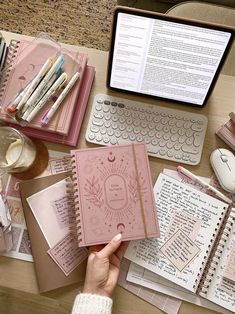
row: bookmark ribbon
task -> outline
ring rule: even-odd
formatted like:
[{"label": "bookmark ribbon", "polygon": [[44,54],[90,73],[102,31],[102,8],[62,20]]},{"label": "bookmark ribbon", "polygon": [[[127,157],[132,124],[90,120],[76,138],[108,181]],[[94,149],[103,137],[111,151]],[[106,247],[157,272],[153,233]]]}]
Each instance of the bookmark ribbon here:
[{"label": "bookmark ribbon", "polygon": [[137,160],[136,155],[135,148],[134,144],[132,144],[132,148],[134,164],[136,175],[137,189],[140,200],[141,215],[144,228],[145,239],[146,238],[148,237],[147,230],[146,220],[145,213],[141,191],[139,179],[138,172],[137,164]]}]

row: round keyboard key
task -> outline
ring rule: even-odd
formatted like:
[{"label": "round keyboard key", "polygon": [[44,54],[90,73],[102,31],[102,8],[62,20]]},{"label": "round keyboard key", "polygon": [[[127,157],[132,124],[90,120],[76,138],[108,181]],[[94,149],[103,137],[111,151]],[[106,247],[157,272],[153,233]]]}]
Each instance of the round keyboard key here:
[{"label": "round keyboard key", "polygon": [[95,108],[97,111],[101,111],[102,110],[102,106],[99,104],[98,103],[95,107]]},{"label": "round keyboard key", "polygon": [[178,128],[177,128],[173,126],[170,130],[170,131],[172,134],[176,134],[178,132]]},{"label": "round keyboard key", "polygon": [[99,131],[99,127],[92,125],[90,128],[91,132],[98,133]]},{"label": "round keyboard key", "polygon": [[104,102],[105,105],[110,105],[110,101],[106,100]]},{"label": "round keyboard key", "polygon": [[170,126],[174,126],[176,124],[177,120],[175,119],[170,119],[168,123]]},{"label": "round keyboard key", "polygon": [[113,145],[117,144],[117,140],[114,138],[113,137],[110,141],[111,144]]},{"label": "round keyboard key", "polygon": [[178,143],[177,142],[174,146],[174,149],[178,151],[179,150],[180,150],[182,145]]},{"label": "round keyboard key", "polygon": [[106,113],[104,117],[106,121],[107,120],[110,120],[111,118],[111,117],[110,113]]},{"label": "round keyboard key", "polygon": [[138,127],[134,127],[134,132],[135,134],[139,134],[140,132],[140,128]]},{"label": "round keyboard key", "polygon": [[117,106],[117,102],[111,102],[111,106],[116,107]]},{"label": "round keyboard key", "polygon": [[182,159],[182,153],[178,152],[179,153],[176,153],[174,157],[176,158],[174,159],[179,159],[177,160]]},{"label": "round keyboard key", "polygon": [[118,116],[112,116],[111,120],[112,118],[112,121],[117,122],[119,120]]},{"label": "round keyboard key", "polygon": [[170,150],[167,151],[167,156],[171,158],[174,156],[174,151]]},{"label": "round keyboard key", "polygon": [[155,131],[153,130],[152,130],[148,132],[148,134],[151,138],[152,137],[155,135]]},{"label": "round keyboard key", "polygon": [[173,134],[171,137],[171,141],[175,142],[176,141],[177,141],[179,137],[178,134]]},{"label": "round keyboard key", "polygon": [[169,141],[168,143],[167,141],[166,147],[169,149],[173,148],[174,144],[173,143]]},{"label": "round keyboard key", "polygon": [[133,128],[131,125],[128,125],[126,129],[128,133],[129,132],[132,132]]},{"label": "round keyboard key", "polygon": [[117,129],[114,133],[117,138],[121,136],[121,132],[118,130]]},{"label": "round keyboard key", "polygon": [[111,136],[115,133],[114,132],[112,129],[109,129],[107,132],[108,135]]},{"label": "round keyboard key", "polygon": [[144,140],[146,144],[149,144],[151,141],[152,140],[148,137],[145,137]]},{"label": "round keyboard key", "polygon": [[146,121],[142,121],[141,123],[141,127],[146,128],[148,124]]},{"label": "round keyboard key", "polygon": [[167,153],[167,149],[163,148],[162,147],[159,151],[159,153],[161,156],[165,156]]},{"label": "round keyboard key", "polygon": [[186,130],[182,128],[181,127],[178,131],[178,133],[181,137],[182,136],[185,134]]},{"label": "round keyboard key", "polygon": [[170,138],[170,134],[166,133],[163,135],[163,139],[166,141],[168,141]]},{"label": "round keyboard key", "polygon": [[100,134],[96,134],[96,140],[99,142],[103,141],[102,140],[102,136]]},{"label": "round keyboard key", "polygon": [[126,123],[132,125],[133,124],[133,120],[131,118],[127,118],[126,121]]},{"label": "round keyboard key", "polygon": [[109,108],[110,107],[103,107],[103,112],[106,113],[110,111]]},{"label": "round keyboard key", "polygon": [[109,143],[110,139],[106,134],[103,138],[103,142],[106,144]]},{"label": "round keyboard key", "polygon": [[106,134],[106,128],[102,127],[101,129],[100,127],[100,132],[102,135]]},{"label": "round keyboard key", "polygon": [[115,107],[111,107],[110,111],[112,114],[116,113],[117,109]]},{"label": "round keyboard key", "polygon": [[112,127],[113,129],[117,129],[118,127],[118,125],[115,121],[113,124],[112,122]]},{"label": "round keyboard key", "polygon": [[187,138],[184,134],[183,136],[180,136],[178,140],[179,143],[181,144],[185,143],[185,142]]},{"label": "round keyboard key", "polygon": [[119,128],[122,132],[123,131],[126,129],[126,126],[123,124],[119,124]]},{"label": "round keyboard key", "polygon": [[189,129],[187,130],[186,130],[185,134],[187,137],[191,137],[193,135],[193,131]]},{"label": "round keyboard key", "polygon": [[166,141],[162,139],[161,139],[159,143],[159,146],[162,147],[166,146]]},{"label": "round keyboard key", "polygon": [[203,131],[203,127],[200,125],[196,123],[194,123],[191,127],[193,131],[195,131],[199,132]]},{"label": "round keyboard key", "polygon": [[142,142],[143,140],[143,138],[139,133],[136,138],[136,139],[138,142]]},{"label": "round keyboard key", "polygon": [[193,143],[193,138],[191,137],[189,138],[187,138],[185,142],[187,145],[192,145]]},{"label": "round keyboard key", "polygon": [[109,128],[111,126],[111,122],[108,120],[104,122],[104,126],[107,128]]},{"label": "round keyboard key", "polygon": [[90,140],[94,140],[95,138],[95,134],[94,133],[90,133],[89,132],[88,137]]},{"label": "round keyboard key", "polygon": [[124,123],[126,119],[122,116],[119,118],[120,123]]},{"label": "round keyboard key", "polygon": [[122,138],[125,139],[127,139],[129,136],[127,132],[123,132],[122,134]]},{"label": "round keyboard key", "polygon": [[148,133],[146,129],[143,129],[142,128],[141,133],[143,136],[147,135],[147,133]]},{"label": "round keyboard key", "polygon": [[103,118],[103,114],[100,112],[95,112],[94,115],[94,117],[98,119],[102,119]]},{"label": "round keyboard key", "polygon": [[129,133],[129,137],[131,141],[134,141],[136,137],[132,132],[130,135]]},{"label": "round keyboard key", "polygon": [[158,140],[154,138],[154,139],[151,140],[151,144],[155,146],[156,145],[157,145],[159,141]]}]

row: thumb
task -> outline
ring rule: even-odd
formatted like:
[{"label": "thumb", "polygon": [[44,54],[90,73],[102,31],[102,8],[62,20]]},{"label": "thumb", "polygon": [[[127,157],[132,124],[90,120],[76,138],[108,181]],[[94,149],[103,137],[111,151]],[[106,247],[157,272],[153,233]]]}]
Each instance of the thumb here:
[{"label": "thumb", "polygon": [[108,258],[117,250],[121,243],[122,238],[122,234],[120,233],[116,235],[102,250],[97,253],[98,254],[100,258]]}]

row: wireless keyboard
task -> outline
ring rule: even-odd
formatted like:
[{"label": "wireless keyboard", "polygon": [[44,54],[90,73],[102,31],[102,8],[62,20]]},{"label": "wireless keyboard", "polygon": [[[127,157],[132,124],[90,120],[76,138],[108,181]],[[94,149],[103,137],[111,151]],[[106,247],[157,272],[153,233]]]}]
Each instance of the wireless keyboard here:
[{"label": "wireless keyboard", "polygon": [[132,142],[146,142],[148,153],[151,156],[187,164],[194,165],[198,164],[200,161],[207,125],[207,119],[204,115],[178,110],[168,108],[111,96],[103,94],[97,94],[94,100],[86,132],[86,141],[104,146],[126,144]]}]

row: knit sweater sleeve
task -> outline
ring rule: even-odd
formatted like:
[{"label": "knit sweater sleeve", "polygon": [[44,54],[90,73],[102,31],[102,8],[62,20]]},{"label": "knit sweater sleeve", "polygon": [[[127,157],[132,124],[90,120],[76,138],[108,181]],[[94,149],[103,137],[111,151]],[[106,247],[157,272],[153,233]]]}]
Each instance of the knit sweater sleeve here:
[{"label": "knit sweater sleeve", "polygon": [[73,314],[111,314],[112,308],[112,304],[113,302],[111,298],[103,296],[92,294],[81,293],[76,296],[73,306],[72,313]]}]

